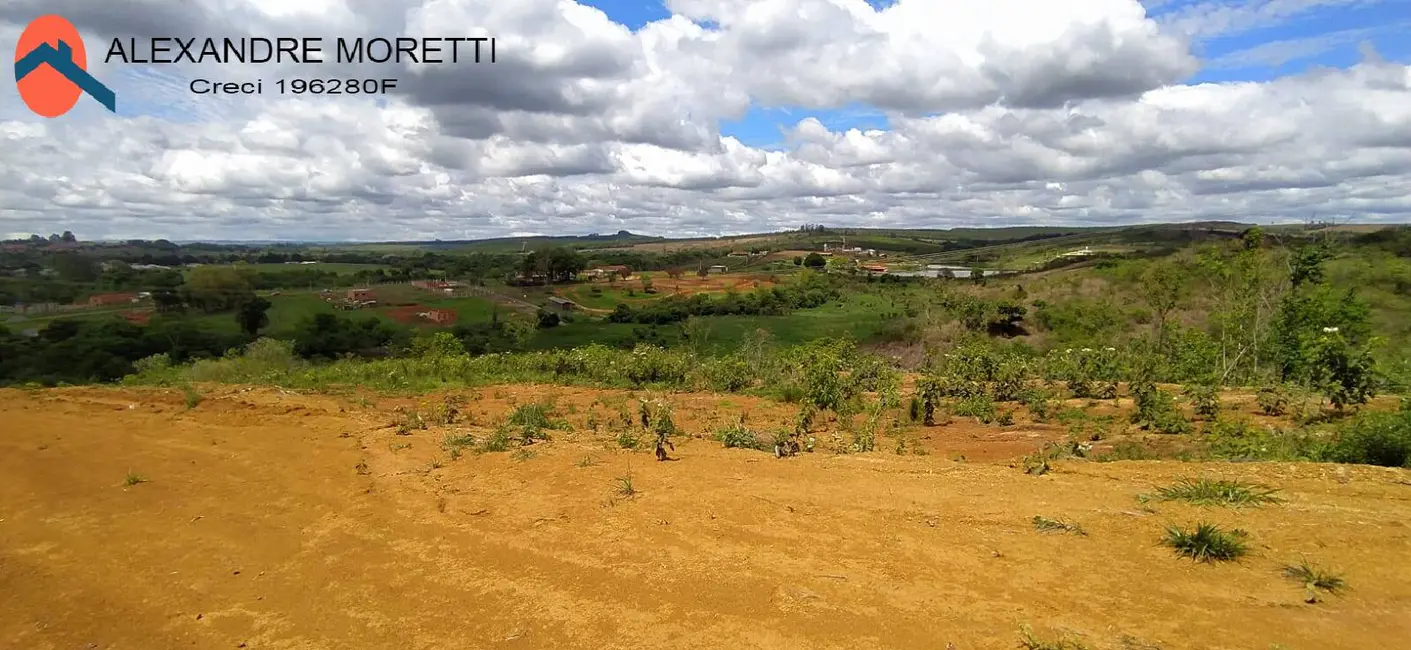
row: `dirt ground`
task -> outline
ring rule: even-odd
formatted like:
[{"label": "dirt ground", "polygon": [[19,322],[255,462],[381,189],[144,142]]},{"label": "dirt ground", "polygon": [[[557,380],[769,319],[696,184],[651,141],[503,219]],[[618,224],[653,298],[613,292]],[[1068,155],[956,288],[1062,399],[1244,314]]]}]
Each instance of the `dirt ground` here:
[{"label": "dirt ground", "polygon": [[[519,386],[468,392],[467,423],[397,434],[390,410],[419,400],[301,395],[270,388],[203,387],[204,400],[188,410],[180,391],[80,388],[0,393],[0,649],[274,648],[293,649],[632,648],[1015,648],[1021,624],[1048,640],[1065,634],[1093,649],[1403,648],[1411,626],[1411,471],[1381,468],[1279,463],[1218,464],[1064,461],[1044,476],[1029,476],[1009,463],[1060,432],[1023,426],[983,431],[959,424],[927,430],[926,455],[812,453],[786,460],[689,435],[678,438],[672,463],[621,449],[586,420],[609,420],[627,405],[628,392]],[[511,406],[552,392],[575,429],[520,452],[448,457],[444,436],[490,426]],[[1281,504],[1242,509],[1138,501],[1137,496],[1186,475],[1239,478],[1280,488]],[[1211,565],[1182,560],[1157,543],[1165,526],[1205,520],[1249,530],[1251,553],[1239,562]],[[742,414],[756,425],[787,421],[789,408],[739,396],[675,395],[679,423],[690,435]],[[1303,558],[1341,573],[1350,589],[1311,606],[1280,567]],[[1036,515],[1075,520],[1089,535],[1040,534],[1029,522]],[[636,496],[619,494],[619,478],[630,477]]]}]

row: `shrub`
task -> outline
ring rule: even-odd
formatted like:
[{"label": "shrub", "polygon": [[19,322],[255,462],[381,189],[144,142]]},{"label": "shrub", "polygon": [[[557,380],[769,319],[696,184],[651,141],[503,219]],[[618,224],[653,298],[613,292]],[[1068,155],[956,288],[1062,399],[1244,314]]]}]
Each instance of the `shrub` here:
[{"label": "shrub", "polygon": [[1271,385],[1259,388],[1256,397],[1256,401],[1263,414],[1271,416],[1280,416],[1286,413],[1291,400],[1289,393],[1286,388],[1281,385]]},{"label": "shrub", "polygon": [[1053,406],[1050,393],[1045,389],[1034,387],[1029,387],[1020,393],[1019,400],[1028,410],[1031,418],[1036,422],[1047,422],[1052,412]]},{"label": "shrub", "polygon": [[1195,384],[1187,387],[1187,396],[1191,402],[1194,410],[1197,415],[1207,420],[1215,418],[1219,413],[1221,406],[1218,389],[1216,386],[1208,384]]},{"label": "shrub", "polygon": [[1175,406],[1171,396],[1149,382],[1135,382],[1131,388],[1136,408],[1131,418],[1133,423],[1138,424],[1147,429],[1167,434],[1176,434],[1189,433],[1192,427]]},{"label": "shrub", "polygon": [[762,451],[768,449],[766,443],[758,435],[746,428],[742,421],[717,430],[713,436],[727,448],[751,449]]},{"label": "shrub", "polygon": [[1411,467],[1411,412],[1401,411],[1392,413],[1366,413],[1343,425],[1336,433],[1327,454],[1329,459],[1336,462],[1375,465],[1387,467]]},{"label": "shrub", "polygon": [[1189,557],[1196,561],[1206,562],[1235,560],[1247,553],[1246,539],[1248,534],[1240,529],[1233,529],[1227,532],[1216,525],[1202,522],[1192,532],[1176,526],[1168,526],[1162,540],[1164,544],[1174,549],[1179,556]]},{"label": "shrub", "polygon": [[974,417],[982,423],[988,424],[994,422],[997,416],[996,408],[993,400],[987,395],[982,394],[964,398],[954,406],[954,415],[964,417]]}]

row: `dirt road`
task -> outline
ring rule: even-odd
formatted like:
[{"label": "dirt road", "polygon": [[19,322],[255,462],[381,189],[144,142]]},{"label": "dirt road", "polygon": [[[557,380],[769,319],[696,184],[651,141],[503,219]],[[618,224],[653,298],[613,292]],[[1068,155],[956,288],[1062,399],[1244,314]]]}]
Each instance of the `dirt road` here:
[{"label": "dirt road", "polygon": [[[388,425],[386,401],[374,408],[345,398],[292,395],[273,389],[219,389],[188,410],[180,392],[85,388],[0,394],[0,649],[281,648],[285,649],[924,648],[1015,648],[1020,624],[1049,639],[1064,633],[1092,648],[1394,648],[1411,637],[1411,471],[1324,465],[1064,461],[1050,475],[1029,476],[1003,462],[957,462],[946,455],[808,454],[787,461],[701,439],[679,439],[674,463],[616,449],[608,436],[579,428],[520,454],[446,455],[438,429],[399,435]],[[1241,510],[1139,502],[1135,496],[1180,476],[1218,476],[1262,482],[1281,489],[1283,504]],[[1238,563],[1209,565],[1182,560],[1157,543],[1165,526],[1201,520],[1248,529],[1252,553]],[[1351,589],[1312,606],[1279,568],[1302,557],[1341,572]],[[1036,514],[1080,522],[1088,536],[1038,533],[1029,522]],[[723,410],[769,407],[687,396]],[[622,496],[618,479],[630,476],[637,495]],[[494,419],[471,404],[471,419]],[[705,425],[683,417],[688,432]]]}]

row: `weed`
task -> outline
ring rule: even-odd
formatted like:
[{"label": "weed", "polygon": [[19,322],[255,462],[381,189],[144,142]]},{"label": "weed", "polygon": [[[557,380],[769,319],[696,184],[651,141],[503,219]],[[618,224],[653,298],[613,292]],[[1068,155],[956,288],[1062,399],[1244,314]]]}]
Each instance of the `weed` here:
[{"label": "weed", "polygon": [[1037,637],[1029,626],[1022,624],[1019,634],[1019,647],[1025,650],[1088,650],[1088,646],[1066,635],[1054,640],[1044,640]]},{"label": "weed", "polygon": [[443,440],[442,446],[451,456],[453,460],[459,458],[463,450],[469,448],[473,448],[475,444],[475,438],[469,434],[447,434]]},{"label": "weed", "polygon": [[460,408],[465,402],[464,397],[457,395],[448,395],[443,398],[441,403],[432,411],[431,418],[434,423],[441,425],[455,424],[461,413]]},{"label": "weed", "polygon": [[536,453],[529,449],[522,447],[509,456],[514,460],[519,461],[526,461],[535,457]]},{"label": "weed", "polygon": [[130,471],[126,475],[124,481],[124,486],[134,486],[149,481],[144,477]]},{"label": "weed", "polygon": [[1236,528],[1226,532],[1216,525],[1202,522],[1191,532],[1177,526],[1168,526],[1162,540],[1163,544],[1174,549],[1179,556],[1191,558],[1196,561],[1206,562],[1235,560],[1247,553],[1245,541],[1248,535],[1245,531]]},{"label": "weed", "polygon": [[763,451],[768,448],[764,440],[759,436],[745,427],[743,421],[738,421],[734,424],[718,429],[713,436],[727,448],[751,449]]},{"label": "weed", "polygon": [[508,451],[512,439],[511,428],[507,425],[501,425],[493,430],[491,434],[482,441],[476,450],[481,453],[492,452],[501,452]]},{"label": "weed", "polygon": [[1131,386],[1136,409],[1131,418],[1132,422],[1140,425],[1144,428],[1167,434],[1182,434],[1191,432],[1190,422],[1186,420],[1175,406],[1172,397],[1149,382],[1139,382]]},{"label": "weed", "polygon": [[1033,527],[1042,532],[1062,532],[1074,534],[1081,536],[1087,536],[1086,531],[1078,524],[1056,519],[1052,519],[1037,515],[1032,518]]},{"label": "weed", "polygon": [[626,428],[619,432],[616,439],[618,446],[623,449],[636,450],[641,446],[643,438],[637,430],[630,428]]},{"label": "weed", "polygon": [[1322,591],[1331,594],[1335,594],[1346,587],[1345,580],[1341,577],[1311,564],[1304,558],[1298,565],[1286,565],[1282,572],[1285,577],[1297,581],[1303,585],[1306,591],[1305,602],[1312,604],[1318,602],[1318,592]]},{"label": "weed", "polygon": [[631,474],[630,473],[616,479],[617,488],[616,493],[625,498],[633,498],[639,493],[634,486]]},{"label": "weed", "polygon": [[576,467],[581,468],[586,468],[594,466],[598,464],[598,460],[592,455],[588,455],[576,462]]},{"label": "weed", "polygon": [[395,422],[396,430],[396,435],[410,435],[412,431],[419,430],[424,430],[428,428],[428,424],[420,412],[414,409],[409,409],[405,407],[398,407],[396,411],[398,416]]},{"label": "weed", "polygon": [[189,410],[195,408],[203,400],[203,396],[193,387],[189,385],[183,387],[183,396],[185,408]]},{"label": "weed", "polygon": [[995,422],[1002,426],[1010,426],[1014,424],[1014,409],[1004,409],[998,413]]},{"label": "weed", "polygon": [[1278,503],[1282,500],[1276,496],[1277,490],[1254,484],[1231,480],[1202,478],[1198,479],[1181,478],[1173,485],[1157,489],[1157,496],[1164,501],[1180,500],[1196,505],[1253,506]]}]

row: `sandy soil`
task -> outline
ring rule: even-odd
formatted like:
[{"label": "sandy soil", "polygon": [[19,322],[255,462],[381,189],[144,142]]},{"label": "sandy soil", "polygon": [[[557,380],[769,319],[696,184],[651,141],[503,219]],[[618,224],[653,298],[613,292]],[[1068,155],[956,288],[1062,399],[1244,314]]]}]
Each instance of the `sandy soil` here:
[{"label": "sandy soil", "polygon": [[[1056,432],[1022,427],[981,431],[959,425],[929,429],[925,455],[815,453],[784,460],[694,437],[678,438],[674,462],[656,463],[648,452],[626,452],[582,425],[525,454],[493,453],[449,458],[440,443],[447,433],[492,424],[509,405],[554,390],[571,422],[612,413],[627,393],[521,387],[488,388],[471,395],[469,423],[396,435],[390,408],[413,400],[299,395],[273,389],[205,388],[205,400],[188,411],[180,392],[82,388],[0,394],[0,649],[237,648],[770,648],[1015,648],[1021,623],[1048,639],[1065,633],[1093,648],[1394,648],[1411,635],[1411,471],[1322,465],[1063,461],[1050,475],[1028,476],[1008,463]],[[1279,487],[1284,504],[1241,510],[1138,501],[1135,496],[1183,475],[1241,478]],[[1238,563],[1208,566],[1177,558],[1157,543],[1164,525],[1201,520],[1248,529],[1252,554]],[[681,424],[692,434],[741,413],[757,424],[787,420],[789,408],[737,396],[673,395]],[[1310,606],[1279,568],[1303,557],[1341,572],[1351,589]],[[1034,515],[1069,518],[1088,530],[1086,537],[1038,533],[1029,522]],[[617,494],[617,479],[630,475],[638,495]],[[130,471],[148,481],[125,486]]]}]

